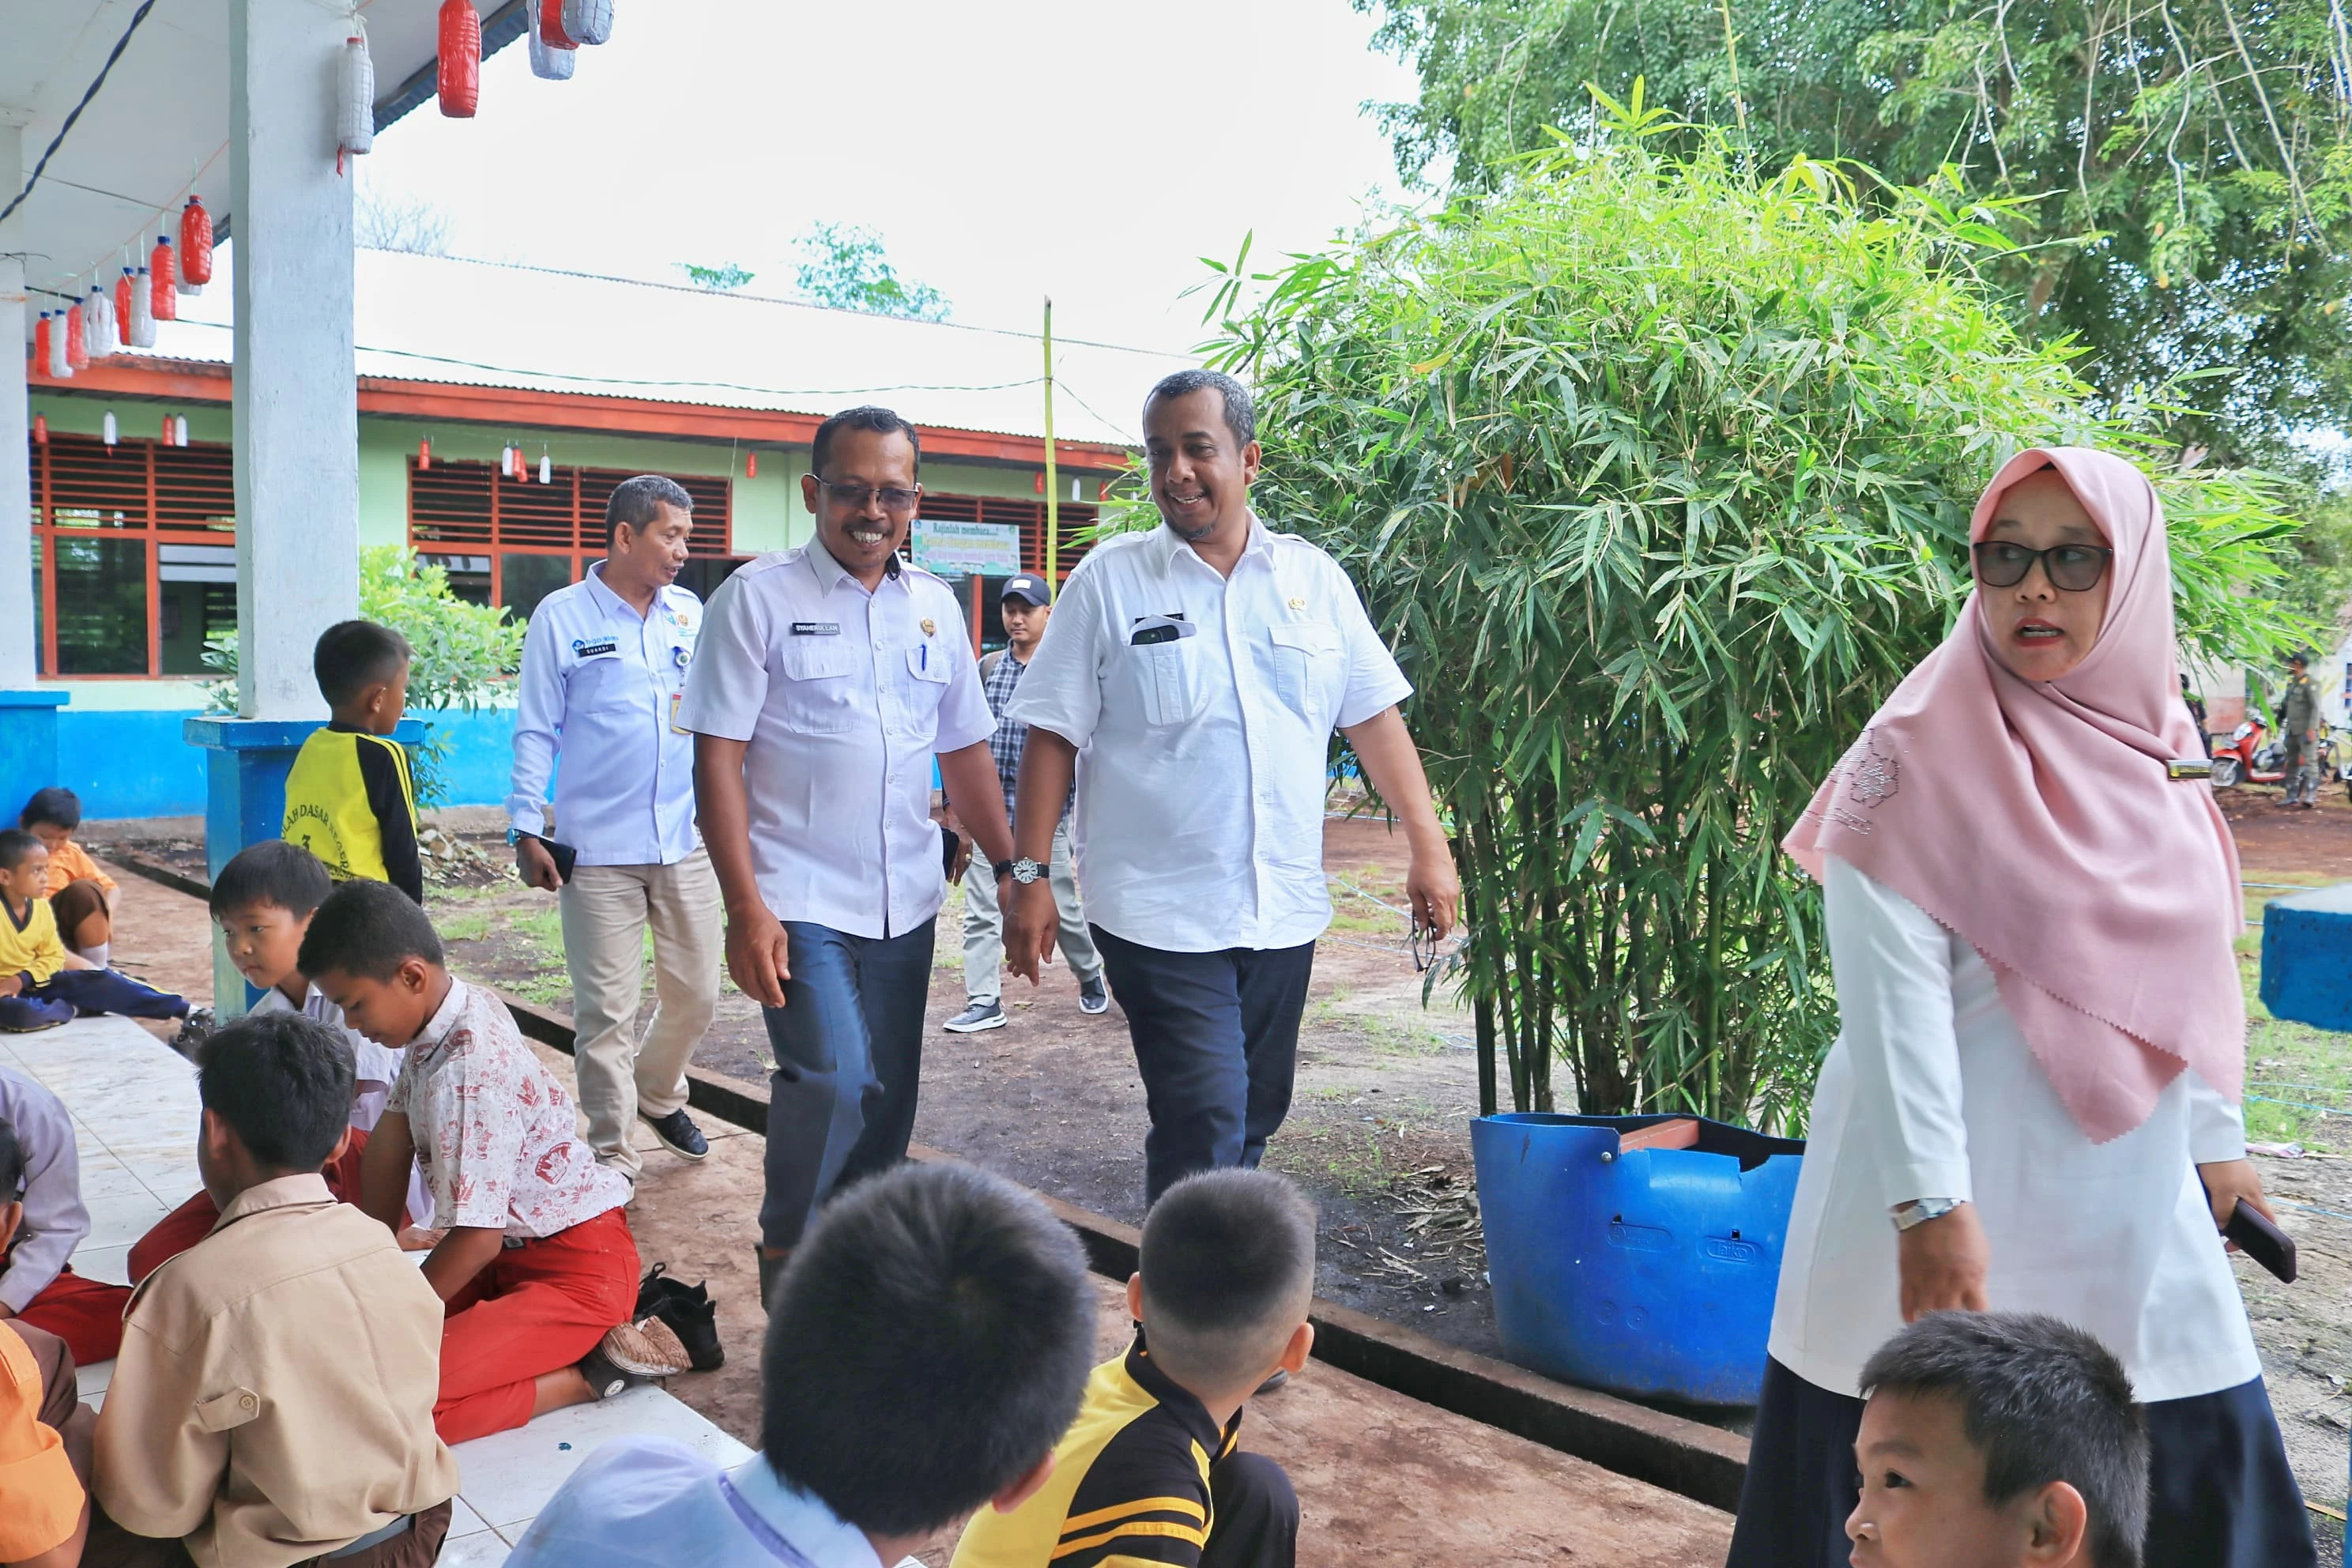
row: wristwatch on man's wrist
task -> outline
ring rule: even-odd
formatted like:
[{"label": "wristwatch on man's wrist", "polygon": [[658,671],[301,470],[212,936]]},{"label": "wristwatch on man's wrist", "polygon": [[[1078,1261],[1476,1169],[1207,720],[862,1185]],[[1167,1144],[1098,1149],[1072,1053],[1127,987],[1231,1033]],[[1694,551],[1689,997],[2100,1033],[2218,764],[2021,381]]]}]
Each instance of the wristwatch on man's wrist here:
[{"label": "wristwatch on man's wrist", "polygon": [[999,879],[1009,877],[1018,884],[1025,886],[1042,879],[1046,872],[1046,868],[1032,858],[1024,857],[993,863],[993,873]]},{"label": "wristwatch on man's wrist", "polygon": [[1895,1206],[1891,1212],[1892,1220],[1898,1232],[1910,1230],[1917,1226],[1947,1215],[1966,1201],[1943,1198],[1922,1198]]}]

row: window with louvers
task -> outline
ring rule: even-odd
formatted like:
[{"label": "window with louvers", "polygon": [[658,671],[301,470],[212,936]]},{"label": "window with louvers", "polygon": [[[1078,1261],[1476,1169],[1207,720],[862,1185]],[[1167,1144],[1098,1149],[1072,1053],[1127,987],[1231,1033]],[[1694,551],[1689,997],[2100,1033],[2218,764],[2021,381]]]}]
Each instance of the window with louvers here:
[{"label": "window with louvers", "polygon": [[235,628],[235,495],[231,447],[222,443],[197,443],[180,447],[128,437],[110,446],[98,437],[53,431],[47,441],[28,445],[28,469],[33,489],[37,663],[44,676],[201,676],[205,638]]},{"label": "window with louvers", "polygon": [[[419,554],[447,571],[454,591],[478,603],[505,606],[522,621],[547,594],[572,581],[604,552],[604,512],[609,495],[633,470],[553,467],[550,484],[540,484],[537,465],[529,465],[525,479],[508,478],[491,464],[441,461],[424,467],[409,459],[410,542]],[[736,562],[731,552],[731,481],[724,477],[673,476],[692,499],[695,526],[689,541],[689,586],[717,583]]]}]

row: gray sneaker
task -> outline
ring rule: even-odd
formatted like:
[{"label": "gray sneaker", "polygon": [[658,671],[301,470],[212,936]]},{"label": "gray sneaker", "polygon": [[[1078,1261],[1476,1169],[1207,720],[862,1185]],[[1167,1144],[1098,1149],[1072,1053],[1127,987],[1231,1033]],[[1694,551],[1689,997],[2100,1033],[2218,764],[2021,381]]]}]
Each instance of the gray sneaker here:
[{"label": "gray sneaker", "polygon": [[1089,1015],[1101,1015],[1108,1012],[1110,1001],[1104,978],[1098,975],[1080,982],[1079,1005],[1082,1013]]},{"label": "gray sneaker", "polygon": [[973,1001],[961,1013],[945,1022],[942,1026],[946,1031],[961,1034],[980,1032],[1003,1027],[1008,1022],[998,1001]]}]

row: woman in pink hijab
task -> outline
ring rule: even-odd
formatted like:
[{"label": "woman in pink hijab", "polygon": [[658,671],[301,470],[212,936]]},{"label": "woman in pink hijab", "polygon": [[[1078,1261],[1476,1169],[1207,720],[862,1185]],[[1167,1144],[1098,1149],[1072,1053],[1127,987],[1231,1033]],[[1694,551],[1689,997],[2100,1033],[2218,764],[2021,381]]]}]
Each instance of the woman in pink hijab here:
[{"label": "woman in pink hijab", "polygon": [[2242,921],[2235,848],[2205,781],[2168,765],[2206,755],[2179,698],[2170,574],[2160,505],[2135,466],[2095,450],[2059,448],[2026,451],[2003,467],[1972,517],[1975,589],[1948,637],[1897,688],[1818,793],[1783,846],[1822,886],[1843,1033],[1823,1064],[1784,1255],[1768,1370],[1730,1568],[1832,1568],[1856,1541],[1884,1540],[1880,1486],[1856,1487],[1863,1363],[1906,1322],[1937,1310],[2038,1311],[2087,1329],[2123,1362],[2148,1419],[2154,1480],[2145,1539],[2148,1568],[2308,1568],[2315,1552],[2219,1227],[2241,1198],[2267,1214],[2239,1115],[2245,1019],[2232,942]]}]

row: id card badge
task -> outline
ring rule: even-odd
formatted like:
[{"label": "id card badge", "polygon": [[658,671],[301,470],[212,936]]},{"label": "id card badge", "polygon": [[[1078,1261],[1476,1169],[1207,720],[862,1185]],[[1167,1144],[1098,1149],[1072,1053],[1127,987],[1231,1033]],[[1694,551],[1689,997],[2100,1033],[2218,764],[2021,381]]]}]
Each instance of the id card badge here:
[{"label": "id card badge", "polygon": [[687,735],[693,733],[680,725],[678,719],[684,693],[680,690],[673,692],[669,700],[669,729],[673,734]]}]

